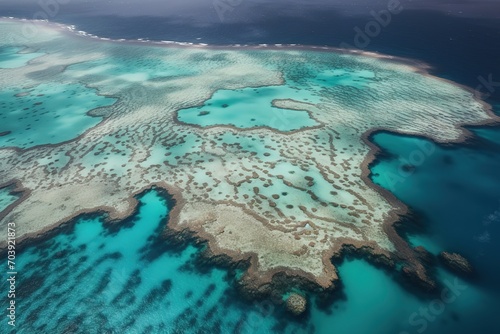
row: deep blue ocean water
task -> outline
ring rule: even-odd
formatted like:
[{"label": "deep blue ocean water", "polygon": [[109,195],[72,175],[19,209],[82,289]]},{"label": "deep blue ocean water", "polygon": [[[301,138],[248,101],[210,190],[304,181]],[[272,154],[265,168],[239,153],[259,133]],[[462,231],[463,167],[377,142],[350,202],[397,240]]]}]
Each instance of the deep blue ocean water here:
[{"label": "deep blue ocean water", "polygon": [[[94,7],[75,1],[62,6],[49,20],[77,26],[77,28],[102,37],[136,39],[167,40],[224,45],[231,44],[289,43],[293,44],[339,46],[350,45],[355,47],[356,27],[362,30],[375,18],[369,12],[386,10],[388,1],[365,1],[347,2],[338,9],[327,6],[329,1],[315,1],[316,5],[300,5],[300,1],[294,1],[292,6],[288,0],[268,2],[255,0],[231,1],[240,4],[227,11],[222,22],[212,4],[222,0],[196,2],[202,9],[177,15],[173,12],[164,12],[160,7],[155,15],[140,15],[137,10],[124,6],[117,10],[104,10],[99,6]],[[500,20],[492,17],[480,18],[464,15],[450,15],[446,12],[430,10],[408,10],[392,16],[391,22],[374,37],[370,38],[366,46],[360,45],[361,49],[422,60],[434,67],[434,73],[475,88],[482,84],[491,74],[494,82],[500,82],[500,63],[497,58],[500,51]],[[30,5],[22,6],[17,2],[7,3],[0,7],[0,15],[31,18],[41,9],[36,0],[26,0]],[[500,86],[482,90],[500,101]],[[400,0],[404,9],[410,7],[409,0]],[[149,6],[162,6],[152,1]],[[453,6],[449,5],[450,13]]]},{"label": "deep blue ocean water", "polygon": [[[314,306],[304,318],[293,320],[279,308],[266,303],[253,303],[242,300],[234,289],[234,277],[225,270],[203,266],[197,260],[198,249],[192,245],[176,250],[155,241],[168,213],[168,203],[153,192],[144,195],[139,213],[123,227],[110,230],[103,226],[99,217],[81,218],[73,228],[20,254],[23,269],[20,324],[25,323],[24,333],[154,333],[231,333],[239,331],[243,333],[412,333],[496,333],[500,331],[500,268],[497,256],[500,252],[500,128],[473,128],[476,137],[464,144],[438,145],[409,173],[402,171],[402,164],[428,140],[387,133],[376,134],[372,139],[384,152],[372,166],[372,180],[391,191],[413,211],[401,232],[415,245],[423,245],[433,252],[448,250],[460,252],[470,259],[477,272],[477,279],[470,281],[455,281],[456,277],[440,268],[437,274],[439,281],[458,286],[456,299],[440,310],[440,304],[404,289],[387,273],[361,260],[346,259],[339,267],[344,297],[333,302],[328,313]],[[424,60],[434,67],[433,73],[475,88],[491,75],[492,81],[500,81],[500,24],[495,21],[456,18],[433,12],[407,12],[400,15],[366,49]],[[366,23],[367,18],[343,16],[337,13],[318,12],[314,20],[291,20],[281,16],[264,15],[258,24],[250,22],[199,26],[194,22],[180,22],[160,18],[78,15],[61,12],[55,20],[104,37],[121,38],[144,38],[225,44],[234,43],[294,43],[338,46],[342,42],[351,43],[354,34],[351,28]],[[490,103],[500,100],[500,87],[492,86]],[[11,11],[7,15],[29,16],[31,12]],[[70,255],[56,257],[62,251]]]}]

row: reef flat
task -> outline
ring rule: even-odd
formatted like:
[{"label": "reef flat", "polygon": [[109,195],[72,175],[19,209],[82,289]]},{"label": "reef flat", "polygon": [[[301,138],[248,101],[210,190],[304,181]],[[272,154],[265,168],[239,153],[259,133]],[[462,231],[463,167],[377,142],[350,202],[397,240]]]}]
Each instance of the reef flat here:
[{"label": "reef flat", "polygon": [[[462,141],[469,133],[460,126],[498,122],[488,105],[476,99],[473,92],[463,87],[429,75],[415,64],[362,54],[287,48],[272,49],[212,48],[201,45],[159,45],[102,40],[79,35],[66,27],[43,23],[37,24],[36,38],[27,38],[23,32],[27,21],[1,20],[0,46],[7,48],[24,48],[37,55],[20,66],[0,68],[0,88],[8,103],[0,112],[7,113],[14,102],[48,85],[67,88],[55,91],[69,108],[85,97],[87,113],[76,112],[78,119],[102,119],[76,131],[68,130],[72,136],[62,136],[55,141],[25,143],[25,132],[46,131],[35,115],[40,105],[17,102],[25,108],[18,118],[24,122],[30,119],[24,131],[4,129],[0,137],[12,137],[12,146],[0,149],[0,188],[14,186],[22,196],[14,199],[0,214],[0,230],[5,231],[8,222],[15,222],[18,239],[34,238],[84,213],[99,211],[107,212],[110,220],[123,219],[131,215],[137,205],[134,196],[154,186],[166,189],[177,203],[169,215],[169,229],[180,232],[188,230],[198,238],[207,240],[211,254],[227,256],[232,261],[248,261],[250,265],[242,279],[249,290],[256,290],[271,282],[276,273],[301,277],[325,289],[331,288],[339,277],[330,259],[348,248],[362,251],[390,265],[401,264],[408,275],[428,286],[433,284],[417,253],[395,232],[394,223],[408,210],[389,193],[375,186],[369,179],[368,165],[373,159],[377,148],[367,140],[374,131],[383,130],[427,137],[438,142]],[[75,123],[74,115],[65,113],[47,124]]]}]

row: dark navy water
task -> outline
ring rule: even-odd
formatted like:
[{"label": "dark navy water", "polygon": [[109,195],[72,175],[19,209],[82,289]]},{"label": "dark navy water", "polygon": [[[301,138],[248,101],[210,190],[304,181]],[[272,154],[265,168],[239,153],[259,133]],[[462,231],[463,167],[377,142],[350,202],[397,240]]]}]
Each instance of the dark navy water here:
[{"label": "dark navy water", "polygon": [[[377,38],[372,38],[370,44],[362,49],[422,60],[434,66],[436,74],[462,82],[474,88],[481,84],[479,77],[487,78],[488,74],[496,74],[497,80],[500,73],[500,20],[484,22],[476,19],[461,19],[430,12],[406,13],[402,12]],[[188,30],[183,23],[152,17],[127,18],[108,16],[103,17],[69,18],[62,18],[58,21],[76,25],[83,30],[102,36],[113,38],[147,38],[157,40],[176,40],[214,44],[224,44],[294,43],[308,45],[324,45],[337,47],[345,43],[356,46],[354,40],[356,34],[353,29],[358,26],[363,28],[373,19],[369,17],[346,18],[339,15],[317,13],[321,19],[304,21],[300,19],[282,18],[270,18],[256,25],[242,23],[213,25],[206,27],[188,26]],[[500,96],[496,90],[495,95]]]},{"label": "dark navy water", "polygon": [[[166,250],[154,242],[154,234],[159,225],[150,225],[150,242],[146,242],[133,254],[138,260],[121,266],[117,272],[109,263],[124,261],[122,255],[102,260],[87,249],[71,249],[72,254],[78,255],[83,267],[98,263],[100,270],[95,276],[90,269],[80,276],[81,281],[91,282],[111,297],[122,293],[122,300],[140,304],[133,296],[147,295],[147,289],[157,286],[156,294],[165,294],[163,298],[149,297],[156,307],[165,307],[165,318],[158,320],[162,313],[149,308],[138,314],[138,320],[128,327],[122,321],[126,314],[110,302],[109,306],[84,301],[92,295],[82,292],[77,308],[83,318],[98,313],[102,328],[92,321],[82,328],[70,327],[79,319],[68,312],[61,328],[53,321],[41,328],[49,313],[38,319],[25,313],[26,321],[32,319],[26,333],[58,333],[71,328],[70,332],[116,332],[116,328],[125,333],[169,332],[230,333],[238,331],[249,333],[278,333],[283,332],[310,333],[498,333],[500,329],[500,265],[497,257],[500,252],[500,127],[472,128],[475,137],[462,144],[438,145],[409,173],[401,174],[403,162],[429,140],[387,133],[378,133],[371,138],[384,152],[372,166],[372,180],[391,191],[413,211],[401,232],[415,245],[423,245],[433,252],[448,250],[459,252],[469,258],[476,269],[477,277],[474,281],[460,281],[466,288],[456,301],[428,318],[418,314],[422,308],[430,307],[432,300],[423,299],[405,290],[386,273],[360,260],[345,261],[339,268],[346,299],[334,301],[328,314],[314,307],[305,318],[295,322],[287,318],[279,309],[243,301],[234,290],[234,280],[221,269],[213,269],[204,274],[196,266],[196,248],[190,245],[179,251]],[[233,10],[227,22],[212,21],[207,24],[201,14],[190,20],[169,17],[101,15],[89,8],[78,13],[61,10],[52,20],[76,25],[78,29],[104,37],[133,39],[142,38],[223,44],[289,43],[338,46],[342,43],[353,44],[355,26],[363,27],[369,20],[370,6],[352,15],[336,10],[310,10],[307,15],[281,15],[277,9],[244,19],[245,5]],[[404,11],[393,18],[393,22],[368,44],[365,49],[423,60],[433,66],[433,73],[488,93],[497,113],[500,109],[496,101],[500,101],[500,37],[500,20],[456,16],[436,11]],[[81,220],[69,236],[58,236],[41,250],[33,250],[21,255],[34,273],[37,261],[44,265],[42,269],[51,270],[49,258],[72,240],[91,235],[97,247],[103,243],[103,235],[109,245],[120,245],[119,240],[111,239],[121,234],[105,232],[99,219]],[[161,200],[151,194],[143,197],[143,210],[134,221],[141,222],[141,216],[157,216],[156,224],[161,224],[168,213],[160,204]],[[33,296],[67,307],[70,298],[43,297],[41,281],[32,286]],[[157,281],[147,283],[144,278],[133,285],[134,272],[150,265]],[[7,6],[0,14],[31,18],[33,8],[15,9]],[[438,270],[440,281],[452,281],[456,278],[446,271]],[[143,256],[149,252],[157,254],[155,260],[148,260]],[[53,280],[65,280],[63,271]],[[176,273],[177,267],[190,268]],[[131,288],[127,291],[126,284],[130,279]],[[93,308],[100,308],[99,312],[89,312]],[[148,207],[159,212],[150,214]]]},{"label": "dark navy water", "polygon": [[[115,38],[185,41],[224,45],[237,44],[284,43],[310,45],[323,45],[336,47],[348,45],[365,50],[374,51],[422,60],[434,67],[434,73],[476,88],[492,75],[493,82],[500,82],[500,3],[496,1],[475,1],[467,7],[469,11],[479,7],[485,17],[467,16],[467,10],[459,11],[455,3],[437,11],[432,4],[417,10],[412,8],[413,1],[401,0],[402,12],[391,16],[389,24],[382,28],[376,36],[368,38],[366,45],[356,44],[356,26],[362,30],[375,19],[370,12],[379,12],[387,9],[389,1],[378,0],[374,1],[362,0],[350,2],[334,1],[315,1],[309,5],[304,1],[280,1],[236,0],[228,2],[234,5],[224,11],[216,10],[216,4],[225,0],[192,1],[192,6],[178,13],[169,4],[177,1],[164,2],[147,1],[143,6],[126,6],[127,0],[123,6],[105,6],[72,1],[65,5],[60,5],[58,12],[49,13],[48,18],[53,21],[77,26],[77,28],[102,37]],[[33,0],[27,0],[30,5],[22,6],[17,2],[0,5],[0,15],[32,18],[43,9]],[[488,93],[500,101],[500,83],[493,87],[482,88],[482,93]],[[481,3],[492,4],[482,10]]]}]

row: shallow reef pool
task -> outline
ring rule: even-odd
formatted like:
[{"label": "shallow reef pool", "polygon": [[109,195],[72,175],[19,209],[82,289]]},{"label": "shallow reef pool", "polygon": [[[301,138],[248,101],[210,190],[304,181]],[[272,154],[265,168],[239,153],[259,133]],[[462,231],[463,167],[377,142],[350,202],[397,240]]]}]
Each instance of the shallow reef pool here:
[{"label": "shallow reef pool", "polygon": [[8,88],[0,90],[0,148],[13,146],[24,149],[39,145],[60,143],[74,138],[100,122],[103,118],[90,116],[86,114],[92,109],[112,105],[115,99],[97,95],[95,90],[86,87],[79,84],[71,84],[67,85],[56,83],[44,83],[32,88],[25,89],[19,88]]},{"label": "shallow reef pool", "polygon": [[11,46],[2,46],[0,49],[0,68],[9,69],[21,67],[26,65],[30,61],[40,56],[44,55],[44,53],[35,52],[31,52],[25,51],[23,47]]},{"label": "shallow reef pool", "polygon": [[305,102],[316,102],[319,98],[309,91],[298,88],[292,88],[288,86],[268,86],[270,87],[251,88],[247,88],[239,90],[218,90],[202,107],[196,107],[180,110],[178,113],[178,119],[182,122],[196,125],[204,127],[218,125],[231,125],[240,128],[248,128],[266,126],[281,131],[291,131],[319,125],[319,123],[310,117],[306,111],[283,109],[273,106],[272,101],[280,99],[285,99],[291,96],[298,100]]}]

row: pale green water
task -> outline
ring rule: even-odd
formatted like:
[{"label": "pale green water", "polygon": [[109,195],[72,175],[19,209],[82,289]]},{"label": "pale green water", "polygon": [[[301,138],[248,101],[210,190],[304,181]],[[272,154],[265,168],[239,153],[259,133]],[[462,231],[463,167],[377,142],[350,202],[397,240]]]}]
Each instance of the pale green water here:
[{"label": "pale green water", "polygon": [[[68,68],[67,72],[75,77],[89,77],[93,76],[98,79],[105,80],[113,80],[131,83],[141,83],[148,80],[161,79],[166,79],[174,77],[197,74],[199,70],[192,66],[189,66],[181,60],[175,61],[165,61],[161,59],[163,50],[151,50],[151,53],[146,57],[139,52],[138,56],[131,53],[116,52],[106,58],[73,65]],[[133,52],[132,48],[129,52]]]},{"label": "pale green water", "polygon": [[20,53],[25,48],[19,47],[13,47],[5,46],[0,48],[0,68],[10,69],[15,68],[21,67],[25,65],[30,61],[38,57],[43,55],[45,53],[32,52],[28,53]]},{"label": "pale green water", "polygon": [[327,70],[320,73],[310,82],[327,87],[342,86],[348,86],[360,89],[364,88],[371,82],[375,79],[375,75],[372,71],[366,70],[355,70],[355,71],[344,69],[335,69],[333,70]]},{"label": "pale green water", "polygon": [[30,89],[11,88],[0,90],[0,133],[7,131],[7,135],[0,136],[0,147],[14,146],[24,148],[46,144],[55,144],[75,138],[86,130],[98,124],[102,118],[89,116],[87,112],[96,108],[112,105],[116,99],[104,97],[96,94],[96,91],[85,87],[79,84],[70,84],[66,85],[53,83],[45,83]]},{"label": "pale green water", "polygon": [[292,88],[286,85],[284,86],[275,86],[256,88],[247,88],[239,90],[219,90],[201,107],[196,107],[180,110],[178,115],[178,119],[183,122],[202,126],[221,125],[231,125],[241,128],[248,128],[264,126],[270,127],[282,131],[290,131],[312,126],[319,125],[316,121],[310,118],[307,112],[294,110],[276,108],[272,104],[272,100],[286,99],[293,95],[295,100],[306,102],[317,102],[318,97],[311,94],[311,91]]}]

